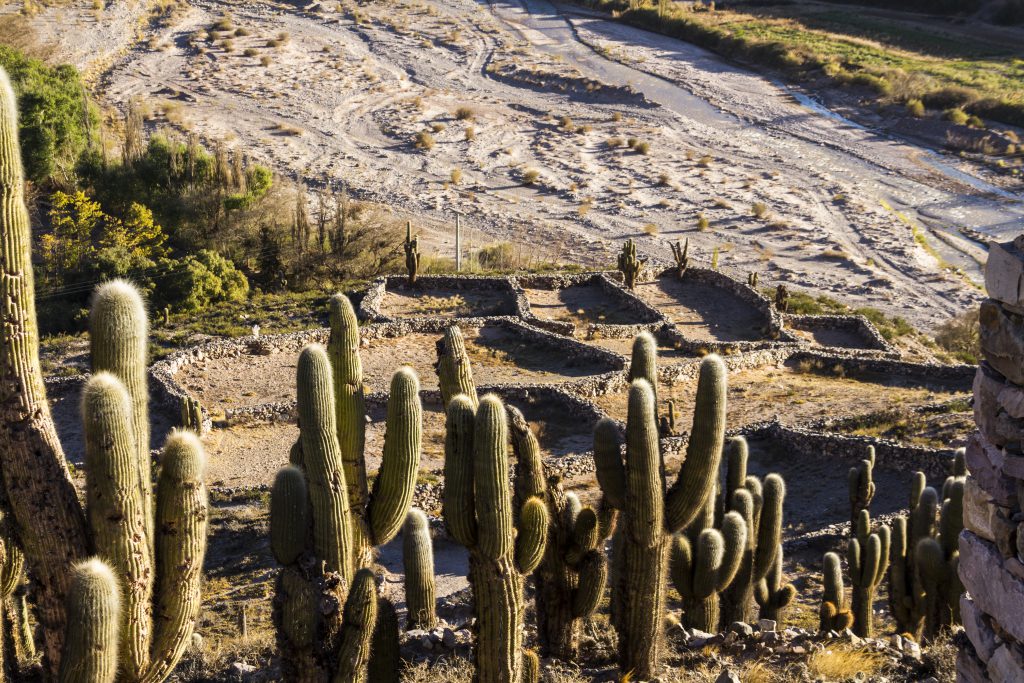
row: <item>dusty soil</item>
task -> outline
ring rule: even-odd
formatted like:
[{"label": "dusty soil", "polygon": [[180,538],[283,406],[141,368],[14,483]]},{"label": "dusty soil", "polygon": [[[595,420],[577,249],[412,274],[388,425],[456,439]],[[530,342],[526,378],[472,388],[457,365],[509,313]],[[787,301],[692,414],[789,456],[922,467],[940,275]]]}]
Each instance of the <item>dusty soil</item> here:
[{"label": "dusty soil", "polygon": [[[691,353],[675,348],[674,344],[655,334],[657,344],[658,362],[662,365],[674,365],[692,361],[699,357],[696,353]],[[619,354],[627,358],[631,357],[634,340],[632,337],[614,338],[607,338],[597,336],[586,339],[588,344],[601,347]]]},{"label": "dusty soil", "polygon": [[414,290],[403,289],[388,289],[381,306],[383,312],[387,315],[401,318],[406,317],[446,316],[451,317],[477,317],[507,315],[515,315],[514,301],[508,292],[480,290],[465,291],[467,290],[452,291],[440,289]]},{"label": "dusty soil", "polygon": [[[899,378],[873,377],[842,377],[808,372],[796,367],[784,366],[741,371],[729,374],[727,425],[731,429],[777,417],[788,424],[824,417],[863,414],[896,406],[906,407],[928,404],[958,396],[969,396],[970,386],[952,386],[941,383],[919,386]],[[672,399],[682,420],[682,429],[688,431],[692,417],[696,385],[693,381],[671,385],[661,384],[658,388],[658,402],[662,406]],[[594,402],[612,418],[625,421],[628,392],[618,392],[595,398]]]},{"label": "dusty soil", "polygon": [[809,331],[787,328],[791,333],[800,338],[824,347],[832,347],[858,349],[868,348],[865,340],[859,335],[845,330],[829,329],[817,329]]},{"label": "dusty soil", "polygon": [[725,342],[757,340],[762,339],[762,329],[767,321],[761,313],[735,296],[717,287],[702,283],[681,281],[674,277],[663,277],[654,281],[639,283],[634,290],[638,296],[664,313],[675,323],[686,338],[696,340],[709,340]]},{"label": "dusty soil", "polygon": [[570,322],[583,327],[590,323],[611,324],[637,324],[649,321],[634,312],[623,302],[611,297],[598,286],[591,284],[580,284],[560,289],[524,288],[530,304],[531,311],[537,318]]}]

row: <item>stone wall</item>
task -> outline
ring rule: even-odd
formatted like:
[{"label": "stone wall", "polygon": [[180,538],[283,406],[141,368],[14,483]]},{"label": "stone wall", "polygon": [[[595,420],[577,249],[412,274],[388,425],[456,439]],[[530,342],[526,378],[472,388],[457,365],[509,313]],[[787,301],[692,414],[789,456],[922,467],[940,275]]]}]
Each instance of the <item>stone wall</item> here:
[{"label": "stone wall", "polygon": [[1007,244],[991,243],[985,278],[989,298],[981,304],[980,335],[983,359],[974,378],[975,418],[979,430],[969,439],[966,451],[969,473],[964,493],[963,510],[964,530],[960,537],[959,573],[966,591],[961,600],[961,614],[967,637],[958,657],[958,680],[966,683],[1024,681],[1024,516],[1020,510],[1024,494],[1024,326],[1024,235]]},{"label": "stone wall", "polygon": [[882,351],[898,357],[898,350],[888,342],[868,319],[861,315],[808,315],[786,314],[784,318],[786,325],[793,329],[811,332],[819,330],[833,330],[845,332],[854,335],[864,343],[862,348]]}]

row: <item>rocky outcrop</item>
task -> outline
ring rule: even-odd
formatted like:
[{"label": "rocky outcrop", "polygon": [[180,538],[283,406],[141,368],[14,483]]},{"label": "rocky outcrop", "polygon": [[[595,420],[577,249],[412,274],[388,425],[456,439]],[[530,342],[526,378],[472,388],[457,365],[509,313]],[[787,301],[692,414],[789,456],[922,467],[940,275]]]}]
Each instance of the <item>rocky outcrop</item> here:
[{"label": "rocky outcrop", "polygon": [[969,474],[964,490],[963,509],[964,530],[960,537],[959,574],[966,590],[960,604],[967,640],[958,657],[958,680],[966,683],[995,682],[1024,682],[1024,516],[1020,507],[1024,496],[1024,314],[1024,235],[1007,244],[991,244],[986,273],[986,288],[990,297],[980,305],[980,336],[983,359],[974,379],[974,412],[978,431],[968,441],[966,456]]}]

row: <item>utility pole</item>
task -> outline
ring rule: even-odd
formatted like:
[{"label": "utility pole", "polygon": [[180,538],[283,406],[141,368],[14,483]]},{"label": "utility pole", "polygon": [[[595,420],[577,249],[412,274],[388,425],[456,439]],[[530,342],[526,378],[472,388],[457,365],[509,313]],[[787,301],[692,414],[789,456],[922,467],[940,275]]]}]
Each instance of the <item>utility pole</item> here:
[{"label": "utility pole", "polygon": [[455,233],[455,249],[456,271],[461,272],[462,257],[461,240],[461,214],[456,212]]}]

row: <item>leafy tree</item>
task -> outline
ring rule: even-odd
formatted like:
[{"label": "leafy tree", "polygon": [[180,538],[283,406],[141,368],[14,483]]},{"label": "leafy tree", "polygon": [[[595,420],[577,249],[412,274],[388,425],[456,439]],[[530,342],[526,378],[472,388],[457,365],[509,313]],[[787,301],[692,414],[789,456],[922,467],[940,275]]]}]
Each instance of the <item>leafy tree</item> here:
[{"label": "leafy tree", "polygon": [[230,261],[209,250],[202,250],[194,254],[188,255],[181,259],[162,259],[158,262],[152,299],[159,307],[169,305],[176,310],[194,312],[203,310],[212,303],[246,300],[249,289],[248,279]]}]

